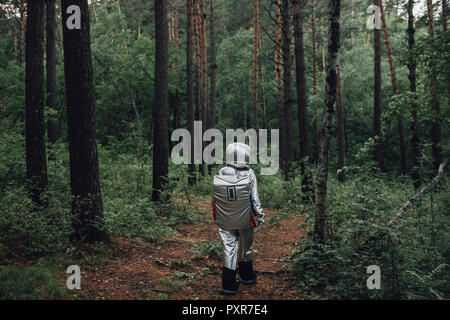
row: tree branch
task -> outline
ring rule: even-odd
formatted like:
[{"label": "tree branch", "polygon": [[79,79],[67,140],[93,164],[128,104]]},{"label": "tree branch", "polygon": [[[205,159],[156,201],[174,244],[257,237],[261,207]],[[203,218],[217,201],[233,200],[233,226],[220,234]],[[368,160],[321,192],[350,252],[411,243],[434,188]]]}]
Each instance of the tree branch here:
[{"label": "tree branch", "polygon": [[442,177],[445,168],[448,162],[447,158],[439,167],[438,172],[436,176],[431,182],[428,186],[424,187],[423,189],[410,199],[399,209],[394,218],[393,218],[389,221],[388,226],[390,226],[394,225],[413,204],[419,200],[439,183]]}]

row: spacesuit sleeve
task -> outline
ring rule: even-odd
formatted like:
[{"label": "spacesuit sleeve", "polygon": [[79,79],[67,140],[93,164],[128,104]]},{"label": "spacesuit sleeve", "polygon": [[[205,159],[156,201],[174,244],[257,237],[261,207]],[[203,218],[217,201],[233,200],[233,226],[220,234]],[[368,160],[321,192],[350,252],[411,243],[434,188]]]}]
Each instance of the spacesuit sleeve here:
[{"label": "spacesuit sleeve", "polygon": [[253,202],[253,206],[259,222],[264,222],[264,218],[265,214],[264,215],[263,210],[261,204],[257,187],[257,181],[256,176],[253,171],[254,170],[250,170],[250,172],[252,183],[251,189]]}]

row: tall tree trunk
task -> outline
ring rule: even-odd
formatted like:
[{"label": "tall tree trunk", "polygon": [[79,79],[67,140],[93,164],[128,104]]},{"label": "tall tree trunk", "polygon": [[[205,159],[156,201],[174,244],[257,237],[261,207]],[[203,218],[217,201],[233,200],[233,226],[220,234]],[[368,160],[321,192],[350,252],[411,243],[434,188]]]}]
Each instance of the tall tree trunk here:
[{"label": "tall tree trunk", "polygon": [[[202,129],[205,130],[206,128],[206,107],[207,103],[206,99],[207,95],[206,82],[206,67],[205,69],[206,61],[206,43],[204,39],[204,33],[205,35],[204,26],[205,19],[204,8],[204,0],[197,0],[196,7],[196,24],[197,28],[196,32],[197,36],[197,72],[196,76],[197,94],[197,111],[196,109],[197,120],[202,121]],[[204,167],[203,163],[199,163],[198,170],[201,175],[204,176]]]},{"label": "tall tree trunk", "polygon": [[173,22],[173,17],[171,13],[171,10],[169,10],[168,13],[168,41],[170,42],[174,40],[174,34],[173,27],[174,29]]},{"label": "tall tree trunk", "polygon": [[[122,33],[125,33],[125,28],[124,30],[125,21],[124,23],[122,15],[121,13],[120,0],[115,0],[117,11],[119,15],[119,18],[121,30]],[[126,41],[125,39],[124,44],[125,52],[128,57],[128,46]]]},{"label": "tall tree trunk", "polygon": [[[216,73],[217,69],[216,58],[215,28],[214,0],[209,0],[210,16],[209,24],[210,28],[210,45],[209,49],[210,61],[210,98],[208,118],[208,128],[215,128],[216,122],[216,114],[215,110],[216,100]],[[212,172],[212,166],[209,166],[208,168],[210,175]]]},{"label": "tall tree trunk", "polygon": [[[399,94],[397,85],[396,81],[396,77],[394,65],[387,28],[382,2],[381,0],[377,0],[380,10],[383,29],[386,48],[390,70],[391,81],[394,95],[398,95]],[[406,174],[407,172],[406,148],[405,143],[403,124],[403,117],[400,111],[397,115],[397,119],[399,136],[400,158],[401,170],[402,174]]]},{"label": "tall tree trunk", "polygon": [[103,210],[99,174],[95,116],[93,73],[90,43],[90,27],[89,12],[87,0],[77,1],[81,11],[81,29],[69,30],[66,26],[66,22],[69,17],[66,9],[74,3],[70,0],[61,0],[64,57],[68,126],[68,133],[70,160],[70,166],[71,188],[73,197],[72,208],[74,218],[73,222],[76,237],[90,242],[103,240],[107,238],[106,234],[103,228]]},{"label": "tall tree trunk", "polygon": [[327,188],[328,166],[331,135],[333,124],[334,111],[336,100],[337,72],[337,65],[340,42],[340,25],[339,21],[340,15],[340,0],[329,0],[329,21],[328,44],[327,72],[326,83],[326,87],[325,106],[320,146],[319,158],[317,171],[315,201],[315,217],[314,234],[315,242],[319,244],[326,244],[327,238],[326,198],[327,194]]},{"label": "tall tree trunk", "polygon": [[259,37],[259,5],[258,0],[254,0],[254,41],[253,64],[253,126],[255,130],[258,130],[258,59]]},{"label": "tall tree trunk", "polygon": [[351,38],[351,48],[353,48],[355,42],[354,31],[354,4],[355,6],[354,0],[351,0],[351,9],[350,7],[351,14],[351,18],[350,22],[351,28],[351,34],[350,32]]},{"label": "tall tree trunk", "polygon": [[[311,0],[311,12],[312,20],[311,24],[312,28],[312,34],[313,56],[313,95],[316,96],[317,94],[317,70],[318,66],[317,59],[317,43],[316,38],[315,17],[314,4],[314,0]],[[319,140],[318,117],[318,112],[317,107],[318,109],[317,103],[314,103],[314,136],[315,146],[314,161],[316,164],[318,160],[319,146]]]},{"label": "tall tree trunk", "polygon": [[192,14],[193,20],[193,31],[194,47],[195,69],[195,85],[194,89],[195,91],[194,95],[195,105],[195,120],[197,121],[201,120],[200,109],[201,108],[200,101],[200,43],[199,36],[200,32],[199,23],[199,7],[198,0],[193,0]]},{"label": "tall tree trunk", "polygon": [[26,7],[26,0],[20,0],[19,15],[19,21],[20,19],[19,27],[19,64],[21,65],[23,64],[24,56],[25,36],[25,30],[26,12],[27,8]]},{"label": "tall tree trunk", "polygon": [[447,14],[448,6],[447,1],[449,0],[442,0],[442,9],[441,13],[442,21],[442,27],[444,32],[448,31],[447,30]]},{"label": "tall tree trunk", "polygon": [[[374,96],[373,119],[373,137],[375,140],[374,155],[374,159],[377,163],[379,168],[383,167],[382,166],[381,145],[380,140],[381,142],[381,48],[380,29],[375,28],[374,31]],[[377,6],[378,0],[374,0],[374,4]]]},{"label": "tall tree trunk", "polygon": [[154,4],[155,20],[155,34],[156,38],[155,53],[155,88],[153,112],[154,131],[153,150],[153,188],[152,201],[164,200],[161,194],[167,186],[168,174],[169,143],[168,130],[168,38],[167,13],[167,4],[165,0],[155,0]]},{"label": "tall tree trunk", "polygon": [[[436,171],[442,161],[442,149],[440,145],[441,139],[441,125],[440,104],[438,96],[436,92],[436,79],[433,75],[430,77],[431,99],[432,124],[431,127],[432,151],[433,157],[433,167]],[[432,0],[427,0],[428,29],[430,38],[433,39],[434,37],[433,22],[433,13]]]},{"label": "tall tree trunk", "polygon": [[300,8],[300,0],[293,0],[294,22],[295,51],[296,63],[296,85],[297,93],[298,115],[299,137],[300,159],[303,159],[301,163],[302,185],[304,191],[309,191],[310,182],[306,174],[305,160],[309,155],[308,128],[307,105],[307,92],[305,72],[305,64],[303,38],[303,27],[302,16]]},{"label": "tall tree trunk", "polygon": [[175,7],[174,30],[174,37],[176,49],[175,65],[176,81],[176,86],[175,99],[173,111],[174,122],[173,124],[175,129],[180,128],[180,120],[179,107],[180,103],[179,88],[180,77],[179,72],[179,48],[180,50],[179,41],[179,5],[178,0],[176,0]]},{"label": "tall tree trunk", "polygon": [[29,190],[33,201],[39,205],[44,205],[47,203],[43,196],[47,188],[48,183],[47,174],[45,139],[44,110],[44,66],[43,62],[44,56],[44,0],[35,0],[29,2],[27,8],[26,33],[26,69],[25,92],[25,123],[26,145],[26,170]]},{"label": "tall tree trunk", "polygon": [[[193,0],[193,26],[194,46],[195,66],[194,91],[195,113],[195,120],[200,122],[201,118],[201,61],[200,38],[200,34],[201,30],[200,26],[199,7],[199,0]],[[198,167],[199,173],[203,171],[203,167],[201,163]]]},{"label": "tall tree trunk", "polygon": [[[420,167],[419,158],[420,160],[420,147],[419,149],[420,139],[417,130],[418,130],[417,107],[417,100],[415,96],[414,97],[411,106],[411,110],[412,120],[410,126],[412,134],[411,140],[413,155],[412,164],[413,162],[413,167],[411,173],[411,175],[415,189],[419,188],[421,184]],[[413,12],[414,0],[409,0],[407,9],[408,13],[408,27],[407,31],[408,35],[408,44],[410,59],[407,66],[409,70],[409,74],[408,77],[410,85],[410,92],[416,95],[416,65],[414,57],[412,52],[414,48],[414,35],[415,31],[414,26],[414,17]]]},{"label": "tall tree trunk", "polygon": [[19,63],[18,58],[18,29],[17,25],[14,25],[14,61],[17,63]]},{"label": "tall tree trunk", "polygon": [[[46,66],[47,72],[47,105],[56,113],[58,110],[57,105],[56,70],[57,57],[56,54],[56,35],[55,31],[56,25],[56,9],[55,0],[46,0],[46,56],[47,62]],[[58,139],[58,130],[57,115],[50,115],[47,122],[48,137],[49,143],[55,143]]]},{"label": "tall tree trunk", "polygon": [[[263,68],[261,60],[258,61],[259,79],[259,84],[260,82],[259,89],[261,93],[260,96],[261,101],[260,101],[262,109],[261,119],[262,121],[262,128],[267,128],[266,109],[266,102],[265,98],[263,85],[264,83],[263,72]],[[259,46],[259,51],[263,50],[262,49],[262,39],[260,31],[259,34],[259,42],[258,40]]]},{"label": "tall tree trunk", "polygon": [[96,4],[94,1],[92,4],[92,12],[96,23],[97,21],[98,23],[98,19],[96,11]]},{"label": "tall tree trunk", "polygon": [[261,86],[260,91],[261,89],[261,95],[262,115],[262,128],[266,129],[267,127],[266,108],[266,102],[264,94],[264,90],[263,85],[264,81],[263,74],[263,67],[261,62],[259,62],[259,74]]},{"label": "tall tree trunk", "polygon": [[[442,28],[444,32],[447,32],[447,16],[448,6],[447,1],[449,0],[442,0],[442,11],[441,16],[442,24]],[[447,102],[449,106],[450,104],[450,76],[447,76]]]},{"label": "tall tree trunk", "polygon": [[141,12],[139,12],[138,17],[138,39],[140,39],[141,35]]},{"label": "tall tree trunk", "polygon": [[283,171],[285,170],[285,158],[286,160],[285,151],[285,125],[284,127],[285,119],[284,113],[283,92],[282,67],[282,47],[281,24],[281,0],[276,0],[275,4],[276,6],[276,34],[275,55],[274,59],[275,63],[276,80],[277,88],[277,104],[279,129],[280,151],[280,166]]},{"label": "tall tree trunk", "polygon": [[120,17],[121,30],[123,34],[125,32],[123,23],[121,13],[120,0],[115,0],[116,5],[118,13]]},{"label": "tall tree trunk", "polygon": [[284,124],[285,129],[284,132],[285,158],[285,179],[287,180],[293,178],[293,173],[292,164],[294,157],[292,138],[292,110],[291,87],[291,53],[290,47],[291,43],[290,28],[290,23],[289,0],[282,0],[282,6],[281,10],[282,16],[282,44],[283,66],[283,101],[284,109],[283,107],[285,121]]},{"label": "tall tree trunk", "polygon": [[203,130],[206,130],[207,126],[207,115],[208,103],[207,92],[208,94],[207,85],[207,57],[206,34],[206,21],[205,4],[205,0],[199,0],[200,35],[200,53],[201,77],[201,117]]},{"label": "tall tree trunk", "polygon": [[175,93],[173,97],[169,99],[170,109],[173,114],[173,121],[170,125],[170,115],[169,118],[169,137],[171,134],[171,129],[176,130],[174,129],[180,128],[180,122],[179,107],[180,103],[179,86],[180,79],[179,74],[179,25],[178,14],[179,7],[178,0],[175,0],[173,11],[169,11],[170,22],[169,27],[169,42],[171,41],[175,42],[175,48],[176,50],[172,67],[173,73],[174,71],[176,75],[175,88]]},{"label": "tall tree trunk", "polygon": [[[187,107],[186,111],[187,127],[191,135],[191,137],[194,136],[194,92],[193,81],[194,83],[193,74],[193,51],[194,47],[193,32],[193,4],[194,0],[187,0],[187,37],[186,68],[187,90]],[[195,167],[193,159],[194,159],[194,145],[195,144],[191,143],[191,157],[189,167],[189,174],[188,183],[191,185],[195,184]]]},{"label": "tall tree trunk", "polygon": [[[322,70],[324,82],[325,85],[326,79],[326,72],[327,74],[326,67],[325,49],[325,46],[322,46]],[[322,38],[325,39],[325,30],[323,25],[321,25],[321,30]]]},{"label": "tall tree trunk", "polygon": [[337,122],[338,144],[338,167],[339,171],[338,176],[338,180],[342,182],[345,180],[345,175],[343,169],[345,165],[345,135],[344,118],[342,100],[341,70],[340,59],[338,59],[337,80],[337,91],[336,102]]}]

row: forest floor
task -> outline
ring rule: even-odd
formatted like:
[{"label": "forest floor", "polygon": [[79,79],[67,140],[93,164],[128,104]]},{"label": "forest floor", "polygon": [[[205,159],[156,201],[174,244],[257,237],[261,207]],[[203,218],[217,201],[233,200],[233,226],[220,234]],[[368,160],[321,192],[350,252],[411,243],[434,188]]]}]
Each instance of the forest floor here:
[{"label": "forest floor", "polygon": [[192,203],[201,218],[201,222],[178,226],[175,233],[169,238],[152,243],[136,239],[115,238],[107,247],[106,252],[108,263],[88,271],[81,269],[82,275],[81,290],[71,296],[74,299],[97,299],[102,300],[119,299],[233,299],[303,299],[304,295],[290,278],[286,269],[291,251],[304,236],[304,230],[297,227],[305,218],[301,215],[292,216],[287,220],[279,220],[279,224],[269,225],[269,220],[278,212],[266,209],[266,222],[261,231],[255,233],[254,246],[254,267],[258,275],[257,283],[250,285],[241,284],[238,294],[231,296],[225,296],[220,293],[221,285],[221,270],[222,264],[221,255],[214,254],[214,250],[210,250],[211,254],[201,258],[192,252],[202,244],[216,240],[218,245],[217,227],[210,215],[210,200],[198,199]]}]

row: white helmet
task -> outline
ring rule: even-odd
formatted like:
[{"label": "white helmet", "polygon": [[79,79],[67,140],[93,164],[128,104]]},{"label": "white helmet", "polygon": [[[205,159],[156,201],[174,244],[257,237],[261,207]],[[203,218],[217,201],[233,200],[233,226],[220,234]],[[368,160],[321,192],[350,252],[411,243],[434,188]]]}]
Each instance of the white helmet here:
[{"label": "white helmet", "polygon": [[227,164],[237,168],[246,168],[249,166],[250,152],[250,148],[248,145],[241,143],[232,143],[227,146],[226,151],[226,162]]}]

